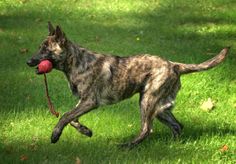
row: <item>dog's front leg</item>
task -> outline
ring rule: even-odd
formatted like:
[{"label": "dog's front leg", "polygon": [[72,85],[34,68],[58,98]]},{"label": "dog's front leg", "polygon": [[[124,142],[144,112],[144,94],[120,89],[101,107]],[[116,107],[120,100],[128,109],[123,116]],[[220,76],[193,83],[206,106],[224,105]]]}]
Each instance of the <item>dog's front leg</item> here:
[{"label": "dog's front leg", "polygon": [[56,143],[59,139],[65,126],[69,123],[73,121],[77,118],[86,113],[96,108],[96,102],[90,99],[91,100],[86,100],[80,101],[82,102],[71,111],[66,113],[62,116],[57,124],[54,129],[51,137],[51,141],[52,143]]},{"label": "dog's front leg", "polygon": [[78,119],[74,119],[76,120],[70,122],[70,125],[73,126],[76,130],[82,134],[87,135],[85,136],[91,137],[92,135],[92,131],[84,125],[81,124]]},{"label": "dog's front leg", "polygon": [[[70,125],[76,129],[76,130],[82,134],[87,136],[90,137],[92,136],[92,131],[88,128],[80,123],[78,118],[76,118],[76,119],[70,122]],[[79,106],[80,102],[80,100],[76,106],[77,108]]]}]

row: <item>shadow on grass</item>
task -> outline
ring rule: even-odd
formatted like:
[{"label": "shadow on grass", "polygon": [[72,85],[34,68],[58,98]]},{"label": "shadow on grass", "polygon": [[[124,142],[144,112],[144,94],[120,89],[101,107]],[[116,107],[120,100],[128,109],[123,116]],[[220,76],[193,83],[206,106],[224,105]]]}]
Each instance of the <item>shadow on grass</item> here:
[{"label": "shadow on grass", "polygon": [[[204,159],[215,153],[219,145],[215,145],[216,147],[212,147],[205,149],[204,143],[215,140],[215,136],[223,138],[226,134],[235,135],[236,133],[235,129],[226,128],[224,129],[219,129],[215,126],[209,125],[209,128],[203,129],[194,127],[184,130],[188,133],[183,134],[179,141],[173,141],[170,135],[163,133],[159,134],[153,133],[151,136],[138,146],[133,149],[120,149],[117,145],[117,143],[124,139],[113,137],[106,138],[102,137],[98,137],[95,139],[87,139],[83,136],[81,139],[81,135],[76,136],[72,135],[72,138],[63,138],[56,144],[50,144],[49,140],[38,140],[36,143],[34,140],[20,141],[13,141],[5,146],[4,143],[0,149],[1,159],[6,162],[19,162],[22,155],[28,156],[27,157],[28,162],[32,162],[63,163],[74,162],[78,158],[84,163],[108,163],[110,162],[115,163],[121,161],[140,163],[149,161],[154,162],[160,161],[164,159],[168,161],[176,161],[181,158],[184,161],[192,161],[194,157],[191,153],[195,153]],[[198,139],[204,138],[202,142]],[[185,155],[189,153],[189,157]]]},{"label": "shadow on grass", "polygon": [[[155,129],[153,133],[152,132],[146,141],[145,139],[145,143],[150,146],[148,140],[154,141],[169,142],[179,142],[184,143],[187,141],[193,141],[198,140],[205,137],[209,137],[210,138],[214,136],[220,137],[224,137],[227,135],[232,135],[230,136],[236,135],[236,128],[228,127],[230,126],[220,127],[216,125],[212,122],[208,122],[208,123],[205,127],[201,127],[192,125],[191,127],[189,126],[184,126],[184,128],[180,137],[176,141],[173,137],[170,129],[166,127],[162,128],[161,128],[158,126],[159,129],[156,128],[158,127],[154,127]],[[126,142],[131,140],[139,133],[137,130],[136,134],[133,134],[122,139],[123,142]],[[121,138],[117,138],[118,141]],[[191,125],[191,123],[188,124]]]},{"label": "shadow on grass", "polygon": [[[159,6],[157,5],[156,9],[150,12],[142,13],[128,12],[120,13],[116,16],[121,23],[113,23],[117,21],[109,19],[109,16],[104,17],[99,15],[94,17],[84,11],[79,11],[75,14],[69,14],[60,10],[56,10],[55,5],[52,10],[47,11],[43,11],[41,7],[28,8],[24,11],[14,10],[10,13],[4,15],[0,15],[0,27],[6,34],[0,33],[6,46],[9,42],[9,46],[2,49],[4,55],[1,55],[2,64],[0,67],[4,77],[8,74],[7,83],[8,87],[3,87],[1,93],[3,97],[12,97],[12,86],[14,86],[14,91],[18,96],[29,87],[25,85],[23,77],[16,77],[20,78],[18,84],[10,73],[18,74],[22,72],[33,71],[29,67],[28,71],[25,62],[37,48],[41,40],[47,33],[47,21],[50,20],[59,24],[65,29],[67,36],[73,40],[82,42],[86,46],[91,45],[92,49],[119,54],[140,53],[142,52],[154,54],[160,54],[164,57],[172,60],[190,63],[198,63],[213,56],[212,53],[218,53],[227,44],[233,45],[232,41],[234,38],[234,31],[222,28],[220,31],[210,32],[206,30],[201,33],[197,32],[195,26],[206,26],[210,24],[221,27],[221,25],[230,25],[235,26],[235,19],[229,16],[231,11],[222,11],[204,15],[205,11],[200,6],[186,5],[175,3],[168,1]],[[229,74],[224,80],[229,76],[231,81],[236,79],[234,72],[236,68],[235,62],[236,60],[235,56],[230,55],[227,63],[225,63],[227,71],[222,69],[224,75]],[[6,103],[6,108],[11,108],[13,104],[18,104],[21,100],[12,98],[10,103]],[[24,55],[15,55],[23,47],[29,48],[29,52]],[[137,26],[133,24],[122,20],[127,20],[126,17],[136,23],[141,23]],[[34,97],[37,93],[32,89],[28,96]],[[188,25],[194,25],[187,31],[181,30]],[[26,74],[25,79],[31,79],[33,74]],[[141,37],[141,41],[137,43],[135,39],[138,35]],[[232,1],[229,1],[228,6],[236,4]],[[205,55],[198,54],[211,53],[210,57]],[[101,37],[101,41],[96,41],[97,36]],[[220,71],[217,76],[222,76]],[[107,22],[113,22],[107,26]],[[37,107],[38,103],[32,104]],[[66,19],[63,15],[67,15]],[[25,104],[23,100],[22,104]]]}]

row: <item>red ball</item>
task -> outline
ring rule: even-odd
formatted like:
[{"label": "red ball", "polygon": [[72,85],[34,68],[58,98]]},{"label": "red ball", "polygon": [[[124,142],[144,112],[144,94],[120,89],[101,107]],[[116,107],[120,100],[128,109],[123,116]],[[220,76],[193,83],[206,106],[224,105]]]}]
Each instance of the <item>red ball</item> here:
[{"label": "red ball", "polygon": [[47,73],[51,71],[53,67],[52,63],[48,60],[44,60],[40,62],[38,66],[38,73]]}]

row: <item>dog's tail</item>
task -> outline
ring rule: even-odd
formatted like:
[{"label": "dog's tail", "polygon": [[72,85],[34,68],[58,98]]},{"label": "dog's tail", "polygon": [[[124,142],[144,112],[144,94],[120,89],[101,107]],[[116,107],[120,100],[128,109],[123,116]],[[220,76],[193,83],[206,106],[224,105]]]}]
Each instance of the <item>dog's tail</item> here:
[{"label": "dog's tail", "polygon": [[194,72],[202,71],[207,70],[214,67],[219,64],[224,60],[227,55],[228,51],[229,51],[230,47],[227,47],[225,48],[216,56],[211,59],[208,60],[202,63],[198,64],[188,64],[172,62],[173,65],[174,63],[174,69],[180,73],[181,74],[186,74]]}]

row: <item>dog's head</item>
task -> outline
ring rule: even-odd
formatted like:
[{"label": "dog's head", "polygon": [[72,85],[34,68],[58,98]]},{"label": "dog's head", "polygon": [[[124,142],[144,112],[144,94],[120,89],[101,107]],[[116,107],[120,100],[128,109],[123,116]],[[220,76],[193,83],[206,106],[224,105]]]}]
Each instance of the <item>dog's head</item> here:
[{"label": "dog's head", "polygon": [[[55,29],[50,22],[48,24],[49,34],[46,39],[42,42],[36,54],[27,61],[27,64],[31,67],[37,66],[42,60],[48,60],[52,62],[53,66],[53,68],[59,69],[63,69],[63,63],[65,62],[66,56],[66,48],[67,40],[64,33],[59,26],[55,26],[57,27]],[[36,70],[36,73],[38,73],[38,70]]]}]

